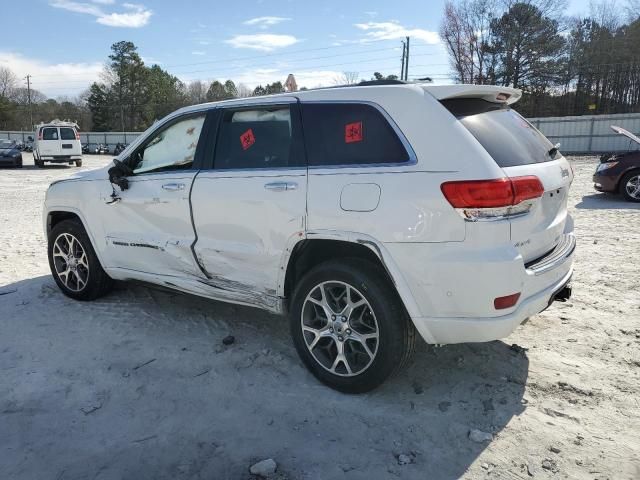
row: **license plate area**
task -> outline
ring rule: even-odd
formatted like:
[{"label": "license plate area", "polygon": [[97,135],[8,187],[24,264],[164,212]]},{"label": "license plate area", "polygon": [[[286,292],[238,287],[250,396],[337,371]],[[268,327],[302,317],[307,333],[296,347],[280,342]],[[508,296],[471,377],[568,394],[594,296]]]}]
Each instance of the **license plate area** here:
[{"label": "license plate area", "polygon": [[71,144],[62,144],[62,148],[65,149],[69,149],[73,148],[73,145]]}]

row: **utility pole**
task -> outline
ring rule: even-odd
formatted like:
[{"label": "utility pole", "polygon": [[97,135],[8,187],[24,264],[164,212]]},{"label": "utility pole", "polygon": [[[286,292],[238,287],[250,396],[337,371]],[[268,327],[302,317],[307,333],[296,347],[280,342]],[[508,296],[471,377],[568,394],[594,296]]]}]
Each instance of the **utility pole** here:
[{"label": "utility pole", "polygon": [[410,38],[408,35],[406,38],[406,53],[405,68],[404,81],[408,81],[409,64],[410,48]]},{"label": "utility pole", "polygon": [[406,45],[404,41],[401,41],[402,45],[402,58],[400,76],[400,80],[403,80],[404,78],[405,61]]},{"label": "utility pole", "polygon": [[31,75],[28,74],[26,77],[28,93],[28,101],[30,120],[30,125],[29,129],[32,129],[34,125],[33,122],[32,109],[31,96],[30,81]]}]

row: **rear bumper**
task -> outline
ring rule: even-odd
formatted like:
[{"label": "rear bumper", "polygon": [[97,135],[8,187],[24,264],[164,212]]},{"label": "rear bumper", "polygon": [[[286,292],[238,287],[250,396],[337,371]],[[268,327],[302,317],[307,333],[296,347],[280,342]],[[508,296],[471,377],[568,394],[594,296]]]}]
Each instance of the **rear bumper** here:
[{"label": "rear bumper", "polygon": [[54,156],[44,156],[44,155],[39,157],[39,160],[54,163],[66,163],[71,162],[82,159],[82,155],[76,155]]},{"label": "rear bumper", "polygon": [[[411,311],[411,318],[426,342],[441,344],[491,341],[506,337],[525,319],[544,310],[567,284],[572,276],[575,245],[575,238],[571,232],[561,236],[557,247],[542,258],[526,265],[516,249],[505,245],[488,248],[474,249],[462,242],[445,244],[385,244],[402,274],[419,311]],[[520,292],[518,302],[510,308],[495,310],[494,299]]]},{"label": "rear bumper", "polygon": [[431,336],[433,343],[442,344],[481,342],[490,341],[506,337],[512,333],[520,324],[528,318],[545,310],[554,300],[556,295],[560,292],[569,284],[573,271],[572,267],[561,279],[540,292],[520,302],[516,310],[509,314],[500,317],[478,318],[469,318],[451,317],[447,318],[433,317],[421,317],[412,319],[417,329],[425,339]]}]

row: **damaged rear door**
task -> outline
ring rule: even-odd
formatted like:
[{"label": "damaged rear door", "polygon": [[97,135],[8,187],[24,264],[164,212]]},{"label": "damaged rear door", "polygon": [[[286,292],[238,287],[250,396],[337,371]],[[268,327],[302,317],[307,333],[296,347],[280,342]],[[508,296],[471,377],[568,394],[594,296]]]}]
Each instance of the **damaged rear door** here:
[{"label": "damaged rear door", "polygon": [[197,257],[208,277],[207,282],[212,287],[212,294],[233,301],[272,309],[276,307],[282,259],[286,249],[305,232],[306,208],[307,174],[298,105],[296,97],[280,97],[249,106],[221,108],[214,155],[209,168],[201,171],[195,180],[192,193],[193,218],[198,237],[195,247]]},{"label": "damaged rear door", "polygon": [[122,161],[133,170],[133,175],[128,176],[129,188],[121,192],[116,187],[119,199],[111,204],[111,187],[107,185],[102,193],[101,212],[107,252],[105,262],[108,268],[117,268],[157,275],[181,277],[203,275],[195,262],[191,249],[195,239],[195,233],[192,225],[189,196],[193,181],[197,173],[202,149],[200,139],[206,124],[207,112],[199,112],[178,117],[161,126],[146,139],[133,153]]}]

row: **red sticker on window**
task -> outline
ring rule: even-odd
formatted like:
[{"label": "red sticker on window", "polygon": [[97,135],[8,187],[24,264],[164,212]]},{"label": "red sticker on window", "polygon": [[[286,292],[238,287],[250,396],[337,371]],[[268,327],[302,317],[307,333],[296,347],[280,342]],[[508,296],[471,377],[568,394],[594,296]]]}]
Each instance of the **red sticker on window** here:
[{"label": "red sticker on window", "polygon": [[241,135],[240,136],[240,140],[243,150],[246,150],[250,148],[255,142],[255,138],[252,129],[249,129],[246,131]]},{"label": "red sticker on window", "polygon": [[362,122],[356,122],[345,125],[345,143],[350,143],[359,142],[363,140],[363,133]]}]

